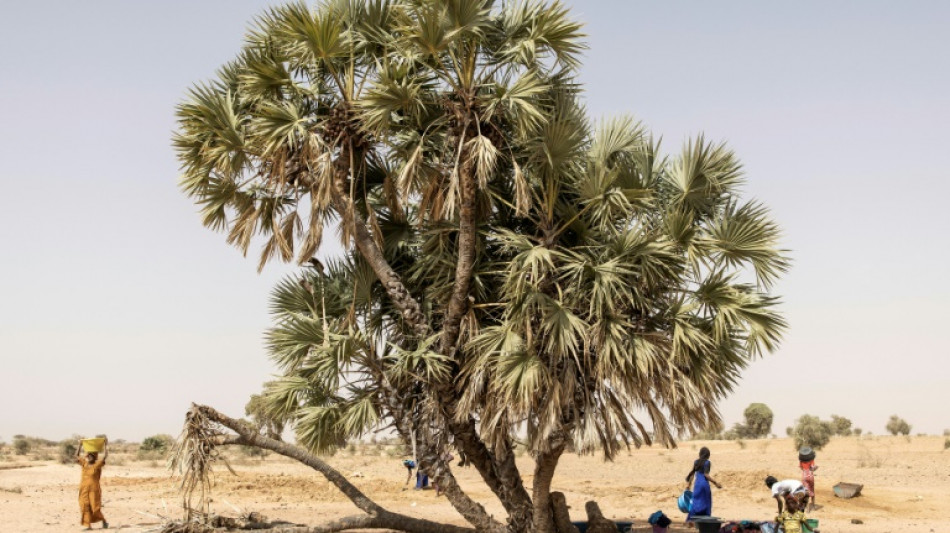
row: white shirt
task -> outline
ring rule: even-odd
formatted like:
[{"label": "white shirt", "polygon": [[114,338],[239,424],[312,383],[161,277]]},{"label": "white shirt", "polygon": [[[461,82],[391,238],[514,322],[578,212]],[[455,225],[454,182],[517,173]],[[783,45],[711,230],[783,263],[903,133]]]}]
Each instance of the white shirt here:
[{"label": "white shirt", "polygon": [[789,479],[785,480],[779,481],[772,485],[772,496],[778,496],[784,494],[792,494],[800,492],[807,492],[801,481]]}]

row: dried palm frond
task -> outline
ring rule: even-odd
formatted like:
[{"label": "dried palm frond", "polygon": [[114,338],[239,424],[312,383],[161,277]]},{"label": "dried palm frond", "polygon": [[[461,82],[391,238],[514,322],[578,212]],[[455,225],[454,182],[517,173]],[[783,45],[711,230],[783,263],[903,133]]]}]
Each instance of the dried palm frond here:
[{"label": "dried palm frond", "polygon": [[210,516],[211,491],[214,481],[213,465],[219,461],[233,474],[235,473],[217,446],[226,433],[221,430],[219,425],[208,418],[200,409],[193,407],[186,415],[184,428],[173,448],[168,467],[181,476],[180,490],[186,522]]}]

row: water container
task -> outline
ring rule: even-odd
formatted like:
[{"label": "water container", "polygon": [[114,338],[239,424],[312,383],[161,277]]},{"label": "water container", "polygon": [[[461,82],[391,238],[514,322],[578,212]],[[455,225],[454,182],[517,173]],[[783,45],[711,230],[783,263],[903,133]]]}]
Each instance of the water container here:
[{"label": "water container", "polygon": [[105,442],[105,438],[92,438],[90,439],[82,439],[81,442],[83,450],[87,453],[99,453],[103,451]]},{"label": "water container", "polygon": [[722,521],[715,517],[697,517],[694,521],[698,528],[699,533],[718,533],[722,525]]}]

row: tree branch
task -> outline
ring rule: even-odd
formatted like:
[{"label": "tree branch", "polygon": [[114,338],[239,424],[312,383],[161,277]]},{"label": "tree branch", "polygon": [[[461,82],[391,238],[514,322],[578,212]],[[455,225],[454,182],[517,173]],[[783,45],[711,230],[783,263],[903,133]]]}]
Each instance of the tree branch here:
[{"label": "tree branch", "polygon": [[439,523],[390,512],[370,499],[334,468],[314,455],[298,447],[260,435],[254,428],[241,420],[231,418],[209,406],[192,404],[192,409],[197,410],[208,419],[234,431],[237,435],[222,435],[216,443],[220,445],[241,444],[269,450],[289,458],[294,459],[318,471],[366,514],[346,517],[322,526],[281,528],[273,531],[284,533],[327,533],[352,529],[388,529],[413,533],[473,533],[474,529],[447,524]]}]

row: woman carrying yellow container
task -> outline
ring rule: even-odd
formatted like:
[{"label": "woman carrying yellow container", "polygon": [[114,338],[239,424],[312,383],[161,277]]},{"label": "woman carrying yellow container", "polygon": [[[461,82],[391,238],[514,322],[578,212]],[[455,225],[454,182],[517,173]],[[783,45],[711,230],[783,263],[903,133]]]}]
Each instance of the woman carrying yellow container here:
[{"label": "woman carrying yellow container", "polygon": [[[102,469],[108,456],[107,438],[98,438],[94,439],[82,439],[78,448],[76,458],[82,468],[82,472],[79,495],[79,502],[81,514],[81,523],[88,530],[92,529],[91,524],[102,521],[103,529],[108,528],[108,524],[102,513],[102,496],[100,484],[100,480]],[[101,451],[102,457],[98,458]],[[85,452],[85,456],[81,455]]]}]

